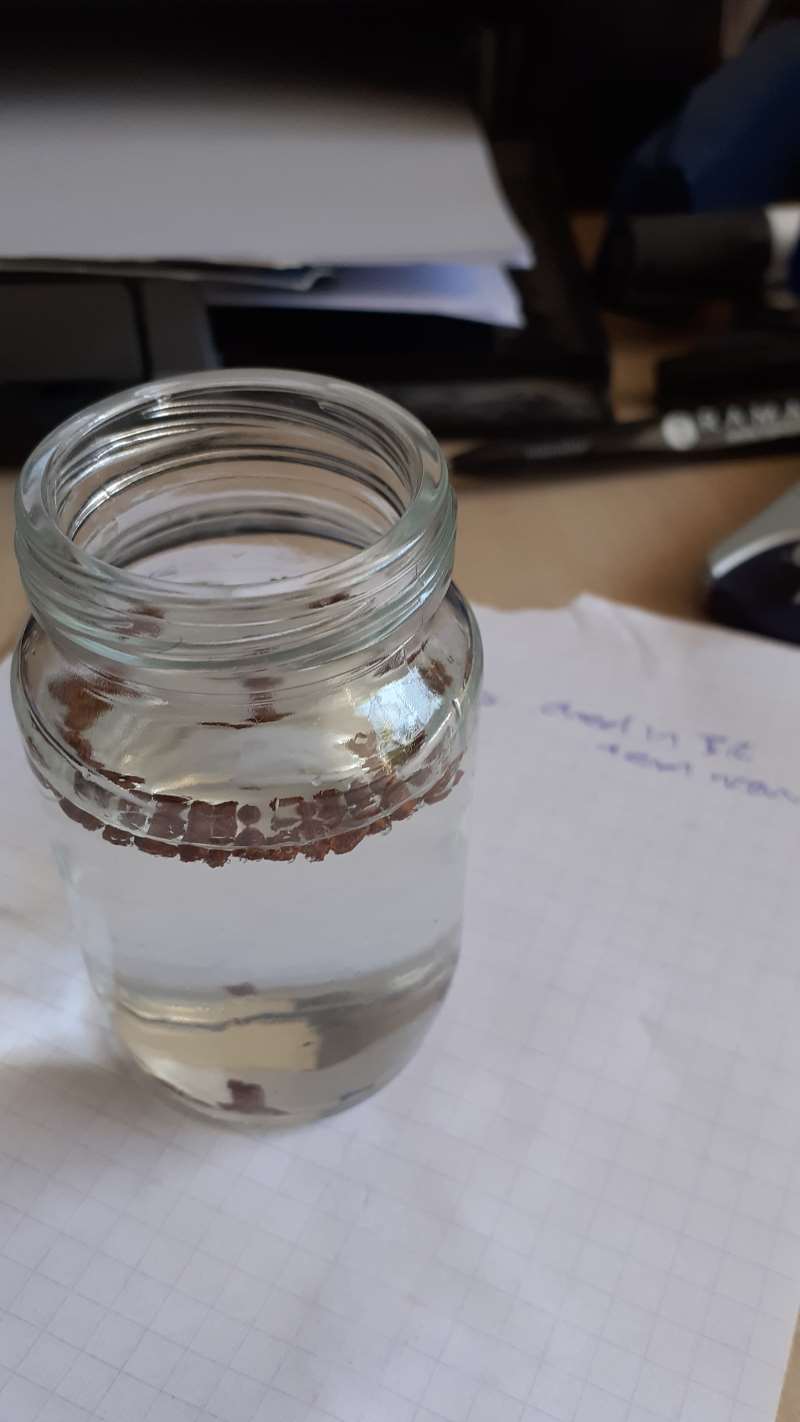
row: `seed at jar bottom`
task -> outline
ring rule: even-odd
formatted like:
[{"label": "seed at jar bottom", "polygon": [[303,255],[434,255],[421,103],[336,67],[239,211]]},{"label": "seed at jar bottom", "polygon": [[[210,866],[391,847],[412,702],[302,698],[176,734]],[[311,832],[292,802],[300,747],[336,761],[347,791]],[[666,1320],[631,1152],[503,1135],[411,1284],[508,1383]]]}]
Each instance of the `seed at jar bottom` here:
[{"label": "seed at jar bottom", "polygon": [[117,982],[113,1008],[114,1024],[121,1040],[137,1062],[174,1096],[211,1113],[244,1119],[287,1116],[312,1118],[368,1095],[395,1073],[400,1063],[412,1055],[449,985],[457,957],[457,934],[448,941],[435,943],[428,951],[383,973],[366,973],[330,984],[276,991],[223,988],[215,994],[188,996],[147,993]]}]

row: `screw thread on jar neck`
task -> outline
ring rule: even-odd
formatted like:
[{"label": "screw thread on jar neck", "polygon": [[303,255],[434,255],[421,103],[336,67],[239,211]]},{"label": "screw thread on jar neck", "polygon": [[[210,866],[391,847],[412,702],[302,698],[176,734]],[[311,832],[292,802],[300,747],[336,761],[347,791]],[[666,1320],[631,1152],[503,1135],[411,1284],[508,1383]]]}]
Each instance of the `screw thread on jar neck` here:
[{"label": "screw thread on jar neck", "polygon": [[[203,373],[147,384],[92,406],[61,425],[34,450],[23,471],[17,492],[17,551],[21,574],[35,617],[54,639],[78,648],[84,660],[178,671],[200,666],[220,672],[269,664],[303,671],[408,639],[409,629],[432,615],[451,582],[455,530],[455,504],[443,456],[431,434],[402,408],[374,393],[334,379],[292,372],[243,370]],[[161,552],[266,534],[288,539],[310,535],[344,551],[339,560],[307,571],[238,583],[159,576],[137,568]]]}]

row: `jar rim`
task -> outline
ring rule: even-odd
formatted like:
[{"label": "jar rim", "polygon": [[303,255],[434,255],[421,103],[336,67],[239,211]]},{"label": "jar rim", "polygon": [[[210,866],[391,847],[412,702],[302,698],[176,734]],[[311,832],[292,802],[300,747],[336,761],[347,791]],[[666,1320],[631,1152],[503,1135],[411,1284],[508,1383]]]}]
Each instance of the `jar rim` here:
[{"label": "jar rim", "polygon": [[[394,602],[395,619],[408,612],[414,571],[418,580],[417,597],[435,584],[449,583],[455,530],[454,501],[444,457],[432,434],[412,414],[379,393],[337,378],[283,369],[240,368],[199,372],[143,383],[91,405],[61,423],[36,446],[23,467],[16,494],[16,543],[22,577],[34,610],[46,622],[75,625],[79,612],[94,607],[94,640],[109,641],[96,630],[110,601],[118,609],[157,602],[166,619],[174,619],[197,649],[212,608],[223,609],[233,640],[267,635],[274,645],[287,648],[297,640],[285,633],[342,633],[381,589],[384,603]],[[405,464],[409,499],[383,533],[331,565],[253,582],[176,582],[115,563],[81,546],[59,522],[55,485],[70,459],[83,448],[88,468],[97,469],[103,458],[103,431],[119,433],[120,421],[139,421],[139,431],[158,439],[157,416],[177,409],[191,420],[192,401],[234,398],[238,394],[244,398],[298,398],[317,403],[320,410],[355,422],[364,431],[381,432]],[[334,607],[341,587],[347,588],[347,611]],[[129,654],[146,650],[129,645]],[[67,619],[59,608],[66,599]]]},{"label": "jar rim", "polygon": [[108,418],[134,412],[168,396],[248,388],[266,392],[302,394],[315,397],[325,395],[345,408],[384,418],[406,437],[409,451],[419,464],[418,493],[381,538],[329,567],[289,576],[239,584],[204,582],[182,584],[136,572],[80,549],[80,561],[85,567],[112,574],[118,585],[128,584],[140,594],[155,589],[170,601],[192,600],[218,592],[227,599],[252,596],[261,599],[324,583],[334,567],[337,574],[356,575],[362,563],[373,561],[414,535],[421,516],[430,513],[421,507],[420,496],[427,494],[432,472],[419,456],[424,451],[448,481],[443,453],[428,428],[396,402],[365,387],[332,377],[285,369],[262,369],[253,367],[205,371],[142,383],[89,405],[63,421],[39,442],[23,465],[17,489],[17,520],[33,524],[40,507],[44,518],[37,528],[37,536],[51,537],[75,550],[75,544],[59,526],[46,495],[45,481],[52,461],[61,449],[101,430]]}]

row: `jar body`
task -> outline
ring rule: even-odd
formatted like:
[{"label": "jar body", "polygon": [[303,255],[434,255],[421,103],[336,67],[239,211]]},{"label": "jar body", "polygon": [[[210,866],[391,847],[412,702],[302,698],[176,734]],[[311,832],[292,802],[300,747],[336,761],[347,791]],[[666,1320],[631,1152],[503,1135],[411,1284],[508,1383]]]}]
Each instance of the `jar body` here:
[{"label": "jar body", "polygon": [[[264,659],[218,668],[150,667],[79,647],[33,618],[18,647],[13,672],[15,707],[33,771],[48,801],[53,847],[91,979],[110,1011],[119,1039],[138,1064],[176,1099],[223,1118],[285,1123],[328,1113],[369,1094],[392,1076],[412,1054],[441,1002],[454,971],[460,940],[471,744],[482,668],[475,620],[452,585],[443,598],[357,652],[299,675]],[[134,634],[164,637],[165,619],[157,601],[139,606]]]}]

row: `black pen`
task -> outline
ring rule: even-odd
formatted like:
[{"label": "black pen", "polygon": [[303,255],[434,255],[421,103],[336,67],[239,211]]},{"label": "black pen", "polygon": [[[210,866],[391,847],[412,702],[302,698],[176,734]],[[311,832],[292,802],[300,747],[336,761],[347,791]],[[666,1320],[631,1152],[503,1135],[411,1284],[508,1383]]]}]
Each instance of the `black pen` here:
[{"label": "black pen", "polygon": [[660,464],[680,458],[716,459],[784,446],[787,451],[800,444],[800,398],[795,394],[757,397],[672,410],[645,420],[612,423],[589,430],[577,428],[486,443],[457,454],[451,462],[455,474],[551,473],[561,468],[583,473],[652,462]]}]

